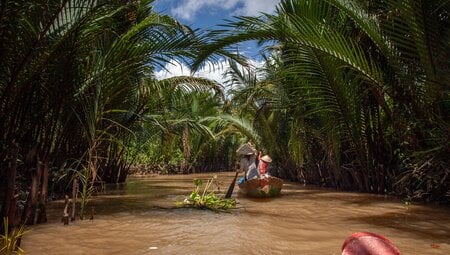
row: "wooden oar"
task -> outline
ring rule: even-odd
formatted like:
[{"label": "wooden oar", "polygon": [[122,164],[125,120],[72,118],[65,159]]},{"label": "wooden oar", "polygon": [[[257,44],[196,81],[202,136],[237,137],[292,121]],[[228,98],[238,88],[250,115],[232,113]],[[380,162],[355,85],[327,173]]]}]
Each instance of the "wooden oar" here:
[{"label": "wooden oar", "polygon": [[236,173],[232,182],[229,187],[227,192],[224,198],[231,198],[233,192],[237,177],[239,173],[239,171],[236,171]]}]

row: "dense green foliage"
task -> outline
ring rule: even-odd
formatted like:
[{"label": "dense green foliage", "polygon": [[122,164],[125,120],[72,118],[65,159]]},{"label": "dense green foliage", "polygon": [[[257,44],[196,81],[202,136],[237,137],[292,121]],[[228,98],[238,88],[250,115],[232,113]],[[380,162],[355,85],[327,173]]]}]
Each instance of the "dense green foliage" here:
[{"label": "dense green foliage", "polygon": [[[82,196],[86,198],[96,181],[124,182],[132,155],[128,145],[137,143],[139,137],[150,138],[144,134],[151,133],[154,126],[160,125],[161,133],[170,137],[173,133],[166,130],[177,129],[181,125],[199,132],[206,132],[203,125],[197,123],[201,115],[196,119],[186,119],[184,111],[170,119],[163,116],[176,115],[172,108],[164,108],[164,95],[179,90],[173,95],[173,101],[182,101],[185,95],[210,92],[206,97],[214,97],[217,86],[214,82],[188,77],[157,81],[154,76],[154,70],[172,60],[187,61],[195,56],[204,43],[201,35],[167,16],[156,13],[152,10],[152,1],[98,1],[94,0],[26,1],[1,1],[0,19],[0,111],[0,180],[2,207],[2,216],[13,212],[9,204],[15,191],[30,193],[26,208],[35,208],[37,201],[44,206],[47,199],[47,184],[60,192],[69,193],[72,186],[67,184],[74,178],[80,178]],[[164,138],[162,148],[166,149],[165,143],[175,142]],[[18,156],[14,160],[14,147],[19,149]],[[28,212],[26,218],[32,223],[34,218]],[[19,178],[17,183],[10,180],[16,180],[16,171]]]},{"label": "dense green foliage", "polygon": [[[18,143],[21,149],[22,162],[30,167],[35,164],[37,158],[41,161],[50,161],[58,168],[65,162],[73,168],[90,168],[94,179],[99,176],[106,181],[116,182],[125,180],[126,163],[121,159],[127,152],[126,146],[138,124],[139,117],[150,110],[146,99],[152,91],[149,84],[141,82],[144,77],[152,80],[154,68],[175,57],[191,57],[200,44],[195,34],[169,17],[152,12],[150,1],[131,1],[127,4],[120,1],[55,1],[51,3],[36,1],[7,1],[2,9],[1,50],[2,57],[0,93],[1,135],[1,156],[5,158],[10,142]],[[73,159],[82,159],[73,166]]]},{"label": "dense green foliage", "polygon": [[248,78],[236,96],[237,100],[246,100],[247,110],[262,138],[262,144],[274,157],[280,166],[279,175],[292,179],[334,187],[369,192],[400,194],[410,199],[448,200],[450,195],[449,148],[449,6],[448,1],[391,0],[367,1],[323,0],[319,1],[289,0],[281,2],[274,15],[265,14],[259,17],[240,17],[228,23],[223,29],[211,32],[212,42],[203,52],[201,59],[218,50],[242,41],[256,39],[262,42],[275,42],[270,47],[271,54],[267,64],[266,77],[258,82]]},{"label": "dense green foliage", "polygon": [[[149,113],[143,115],[144,126],[141,131],[136,133],[137,137],[133,146],[134,153],[130,158],[137,157],[135,162],[153,165],[158,164],[173,164],[181,166],[183,172],[190,172],[227,170],[231,168],[230,164],[234,159],[233,148],[237,147],[237,136],[230,131],[225,138],[224,128],[228,125],[222,116],[226,113],[226,104],[224,104],[222,88],[217,83],[200,78],[177,77],[158,82],[162,88],[153,90],[158,92],[150,98],[148,103]],[[200,85],[195,91],[191,90],[196,84]],[[180,86],[189,81],[189,87]],[[210,92],[210,88],[215,89]]]},{"label": "dense green foliage", "polygon": [[[15,213],[16,193],[23,191],[20,199],[27,199],[26,212],[39,203],[44,216],[47,186],[61,193],[69,193],[70,181],[78,177],[82,197],[87,198],[96,182],[124,182],[130,165],[136,162],[177,166],[178,172],[214,171],[232,169],[236,160],[235,149],[247,138],[254,139],[258,148],[274,157],[272,174],[293,180],[350,190],[396,194],[405,198],[450,201],[450,152],[449,3],[442,0],[379,0],[375,1],[343,0],[283,0],[274,13],[253,17],[239,17],[225,24],[223,29],[209,32],[194,31],[170,17],[153,12],[151,0],[140,1],[98,0],[18,1],[4,0],[0,7],[0,156],[1,217]],[[170,61],[184,62],[197,68],[217,56],[232,58],[228,75],[231,88],[227,95],[216,81],[193,77],[177,77],[157,81],[154,72]],[[256,39],[265,45],[265,67],[254,69],[239,56],[231,54],[227,47],[239,42]],[[22,220],[35,220],[28,212]]]}]

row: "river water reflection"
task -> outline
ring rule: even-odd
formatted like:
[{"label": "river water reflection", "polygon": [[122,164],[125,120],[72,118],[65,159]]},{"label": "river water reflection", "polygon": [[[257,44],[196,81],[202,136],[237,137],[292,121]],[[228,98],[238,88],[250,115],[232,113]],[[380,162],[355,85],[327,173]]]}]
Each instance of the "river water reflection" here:
[{"label": "river water reflection", "polygon": [[[180,200],[194,188],[192,180],[196,178],[209,179],[213,174],[198,174],[194,175],[183,175],[144,177],[130,177],[125,185],[118,187],[108,187],[91,201],[96,211],[94,220],[77,221],[65,227],[60,221],[64,205],[62,201],[49,202],[48,214],[49,220],[47,224],[35,226],[25,235],[22,246],[28,255],[59,255],[94,254],[98,255],[129,254],[285,254],[341,254],[341,247],[346,237],[355,232],[364,231],[374,232],[386,236],[405,254],[450,254],[450,208],[418,205],[405,205],[399,201],[383,196],[368,194],[337,192],[333,190],[308,187],[293,183],[285,183],[281,196],[273,199],[257,200],[240,196],[236,187],[233,194],[239,201],[239,208],[229,213],[219,213],[190,209],[166,209],[174,206],[174,200]],[[234,173],[220,173],[217,178],[223,183],[222,190],[227,188]]]}]

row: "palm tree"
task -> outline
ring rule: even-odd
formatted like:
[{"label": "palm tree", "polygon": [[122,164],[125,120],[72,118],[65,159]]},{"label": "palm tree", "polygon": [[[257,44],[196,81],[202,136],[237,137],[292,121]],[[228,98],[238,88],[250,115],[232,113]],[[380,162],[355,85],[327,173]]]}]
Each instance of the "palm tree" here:
[{"label": "palm tree", "polygon": [[[153,84],[152,94],[147,102],[145,113],[142,116],[147,127],[148,128],[157,132],[160,137],[160,145],[161,151],[159,157],[163,163],[168,163],[174,157],[170,156],[179,148],[177,145],[182,144],[182,148],[184,161],[182,167],[187,173],[196,151],[192,151],[192,138],[196,136],[213,138],[214,136],[208,126],[208,122],[203,119],[205,117],[215,115],[222,101],[223,93],[220,86],[217,82],[197,77],[179,76],[158,81],[151,79],[146,81]],[[181,143],[177,142],[181,139]]]},{"label": "palm tree", "polygon": [[[449,161],[442,156],[448,151],[448,138],[444,127],[448,126],[448,75],[448,63],[442,60],[448,58],[448,4],[444,1],[409,1],[405,0],[373,1],[363,6],[360,1],[323,0],[319,1],[287,0],[281,2],[274,15],[264,14],[259,17],[240,17],[224,26],[224,29],[211,32],[211,36],[215,37],[196,62],[197,66],[214,51],[245,40],[274,41],[281,50],[280,85],[285,92],[290,126],[292,136],[301,135],[308,141],[302,144],[293,143],[302,147],[302,154],[293,158],[307,159],[307,176],[316,176],[318,171],[322,183],[344,188],[355,188],[362,191],[385,192],[394,190],[407,196],[418,196],[430,194],[435,198],[444,198],[449,176],[445,174]],[[431,167],[426,169],[419,167],[426,161]],[[290,145],[291,153],[299,150]],[[303,134],[314,134],[308,140]],[[414,174],[421,168],[419,176]],[[305,181],[318,182],[314,179]]]},{"label": "palm tree", "polygon": [[[86,169],[85,173],[89,175],[87,186],[91,186],[98,178],[113,182],[123,181],[126,176],[127,163],[124,159],[127,154],[127,145],[139,125],[140,116],[146,112],[147,102],[151,88],[142,80],[152,77],[155,68],[174,58],[193,58],[204,40],[190,29],[170,17],[156,13],[152,10],[152,1],[127,1],[118,3],[114,1],[74,0],[51,1],[53,2],[29,1],[23,2],[3,1],[0,10],[0,43],[2,62],[0,66],[0,144],[1,170],[8,169],[8,158],[13,144],[18,144],[20,149],[19,158],[24,162],[17,167],[21,169],[32,169],[32,176],[26,177],[29,182],[33,179],[31,197],[26,215],[31,224],[37,200],[38,189],[42,189],[41,194],[47,194],[46,185],[39,187],[40,180],[45,183],[49,172],[62,167],[67,175],[70,168],[78,171]],[[14,183],[2,182],[2,186],[14,191]],[[3,210],[2,215],[9,214]],[[40,201],[47,200],[43,196]],[[6,171],[0,174],[6,176]]]}]

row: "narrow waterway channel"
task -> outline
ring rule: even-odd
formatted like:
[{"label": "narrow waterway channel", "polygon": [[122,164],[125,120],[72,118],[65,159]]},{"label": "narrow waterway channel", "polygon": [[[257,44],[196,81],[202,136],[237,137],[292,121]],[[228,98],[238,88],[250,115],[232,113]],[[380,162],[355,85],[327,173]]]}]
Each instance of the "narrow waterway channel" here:
[{"label": "narrow waterway channel", "polygon": [[[94,254],[98,255],[133,254],[284,254],[341,254],[341,247],[346,237],[355,232],[366,231],[377,233],[387,237],[396,245],[403,254],[450,254],[450,208],[445,207],[418,205],[406,205],[400,201],[388,197],[369,194],[338,192],[333,190],[308,187],[293,183],[285,183],[281,197],[261,200],[247,198],[239,195],[237,186],[234,191],[234,195],[239,201],[239,208],[226,213],[189,209],[166,209],[173,207],[176,200],[180,200],[194,188],[192,180],[196,178],[209,179],[213,174],[130,177],[125,185],[109,186],[92,199],[91,203],[95,211],[94,220],[76,221],[65,227],[60,221],[64,206],[63,201],[50,202],[48,211],[49,223],[41,225],[33,226],[23,239],[22,246],[28,255],[61,255]],[[233,173],[221,173],[217,175],[223,191],[231,181]]]}]

